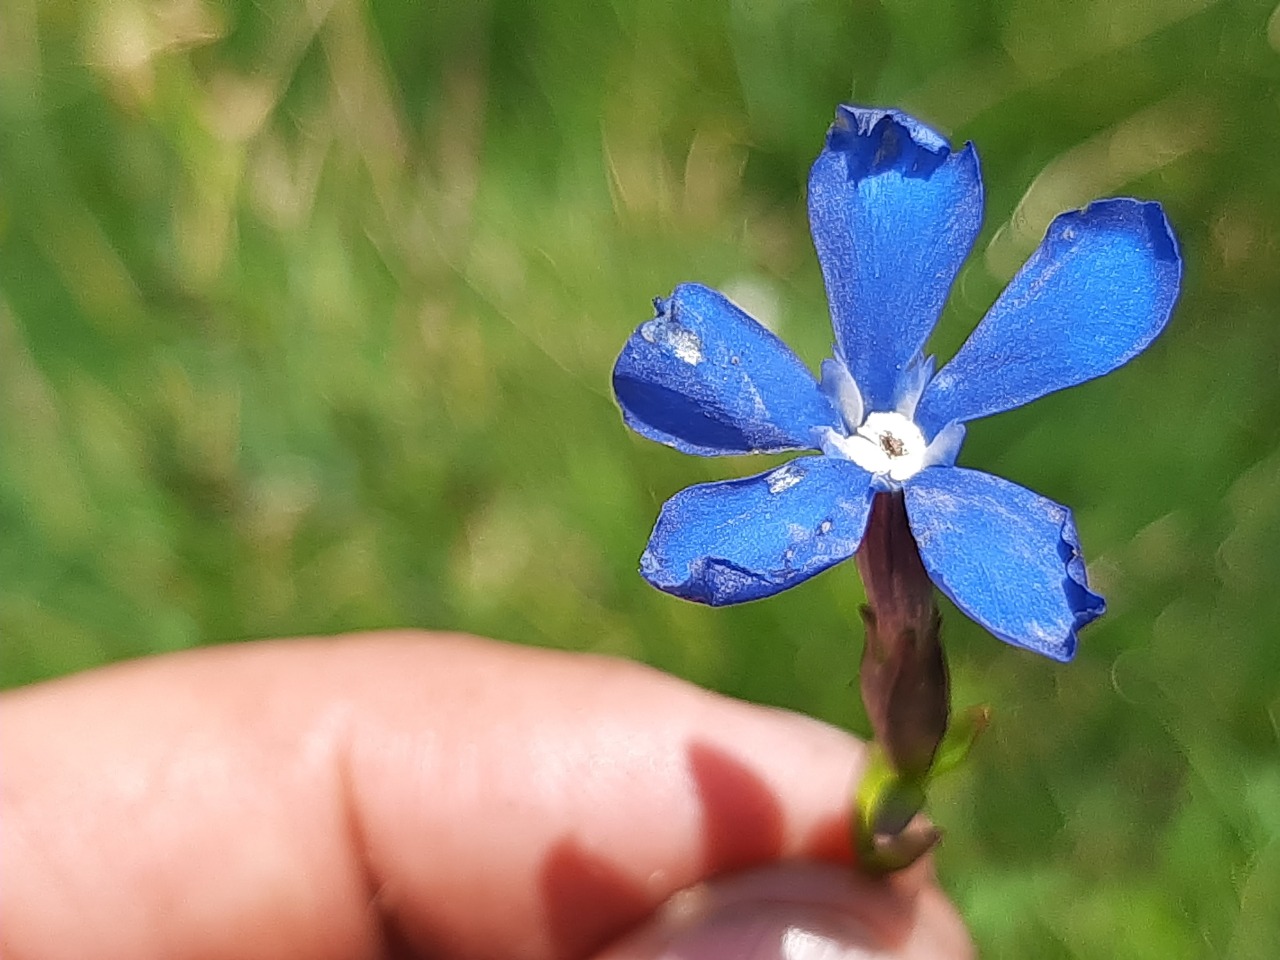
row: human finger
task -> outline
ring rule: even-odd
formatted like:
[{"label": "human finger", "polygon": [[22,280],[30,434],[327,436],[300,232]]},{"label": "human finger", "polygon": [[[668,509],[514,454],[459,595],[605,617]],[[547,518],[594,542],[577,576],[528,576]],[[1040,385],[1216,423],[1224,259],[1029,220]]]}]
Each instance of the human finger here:
[{"label": "human finger", "polygon": [[846,799],[862,755],[852,738],[804,718],[721,698],[646,668],[616,660],[515,647],[458,637],[386,634],[341,639],[244,645],[141,661],[8,695],[0,728],[7,768],[2,788],[4,860],[22,866],[23,883],[4,885],[5,942],[32,956],[353,956],[413,954],[458,957],[581,958],[641,919],[675,891],[715,874],[786,858],[848,859]]}]

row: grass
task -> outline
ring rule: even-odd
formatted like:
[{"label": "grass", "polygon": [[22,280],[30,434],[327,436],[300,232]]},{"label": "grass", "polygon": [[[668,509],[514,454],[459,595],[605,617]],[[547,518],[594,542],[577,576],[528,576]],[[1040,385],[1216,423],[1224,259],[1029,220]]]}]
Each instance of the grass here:
[{"label": "grass", "polygon": [[855,691],[860,590],[851,565],[765,603],[715,612],[658,595],[636,576],[635,561],[662,500],[687,483],[756,471],[760,461],[699,461],[633,438],[622,427],[607,384],[615,353],[657,296],[685,279],[717,284],[771,320],[812,364],[830,347],[825,305],[804,217],[803,180],[838,100],[900,106],[980,148],[987,186],[987,224],[934,341],[942,357],[953,351],[1059,211],[1114,192],[1162,200],[1188,260],[1184,297],[1166,336],[1122,373],[972,427],[962,458],[1073,506],[1092,570],[1111,607],[1066,668],[1005,648],[951,610],[945,630],[960,703],[991,703],[996,723],[967,769],[944,784],[931,809],[948,834],[939,869],[988,957],[1269,957],[1280,938],[1280,494],[1280,15],[1261,2],[1193,0],[783,2],[433,3],[5,0],[0,13],[0,682],[10,686],[135,655],[242,638],[398,625],[465,629],[514,641],[635,656],[715,688],[865,730]]}]

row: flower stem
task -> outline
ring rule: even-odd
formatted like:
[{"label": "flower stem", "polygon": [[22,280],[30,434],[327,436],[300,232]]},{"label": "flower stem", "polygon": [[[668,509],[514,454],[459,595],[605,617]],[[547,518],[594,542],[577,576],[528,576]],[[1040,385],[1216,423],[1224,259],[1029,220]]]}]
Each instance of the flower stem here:
[{"label": "flower stem", "polygon": [[[949,724],[949,679],[940,639],[941,620],[935,593],[911,533],[901,492],[882,492],[875,495],[867,530],[856,558],[869,602],[862,609],[866,638],[860,674],[862,697],[873,729],[878,773],[865,782],[858,795],[860,830],[859,845],[874,868],[895,869],[919,857],[937,840],[936,830],[921,834],[918,842],[911,842],[910,822],[923,803],[925,786]],[[894,849],[892,858],[880,855]]]}]

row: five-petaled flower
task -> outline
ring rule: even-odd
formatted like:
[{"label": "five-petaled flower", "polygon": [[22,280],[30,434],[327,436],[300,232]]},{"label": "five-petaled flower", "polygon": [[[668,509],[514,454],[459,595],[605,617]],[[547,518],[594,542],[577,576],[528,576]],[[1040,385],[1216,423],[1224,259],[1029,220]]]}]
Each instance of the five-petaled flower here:
[{"label": "five-petaled flower", "polygon": [[613,371],[614,389],[628,425],[646,437],[701,456],[812,449],[819,451],[753,477],[687,487],[666,502],[641,560],[641,572],[654,586],[681,597],[718,606],[752,600],[792,587],[857,552],[876,491],[902,490],[911,530],[930,578],[960,609],[999,638],[1062,661],[1074,655],[1077,630],[1103,613],[1103,599],[1090,590],[1070,510],[997,476],[954,465],[967,423],[1110,372],[1142,351],[1165,326],[1179,292],[1181,265],[1177,244],[1158,203],[1104,199],[1053,220],[1044,240],[950,362],[937,372],[922,350],[982,223],[982,182],[973,144],[957,152],[934,130],[899,111],[842,106],[810,174],[808,202],[813,238],[823,272],[835,331],[835,357],[822,363],[820,382],[780,340],[719,293],[698,284],[682,284],[628,340]]}]

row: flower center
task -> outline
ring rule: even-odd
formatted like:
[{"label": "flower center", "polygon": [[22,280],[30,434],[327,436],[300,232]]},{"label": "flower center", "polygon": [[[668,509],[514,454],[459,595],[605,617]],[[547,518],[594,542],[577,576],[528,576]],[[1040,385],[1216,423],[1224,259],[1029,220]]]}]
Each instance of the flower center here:
[{"label": "flower center", "polygon": [[880,435],[879,439],[880,445],[884,453],[891,457],[896,458],[904,456],[906,452],[906,446],[903,441],[889,433],[885,433]]},{"label": "flower center", "polygon": [[925,468],[928,445],[921,431],[911,419],[897,412],[874,412],[869,414],[853,435],[844,437],[832,434],[827,440],[837,454],[845,457],[873,475],[886,475],[895,482],[903,482]]}]

